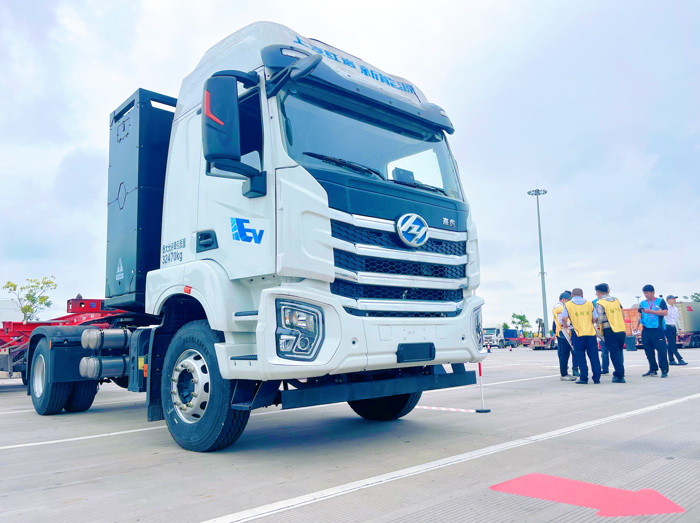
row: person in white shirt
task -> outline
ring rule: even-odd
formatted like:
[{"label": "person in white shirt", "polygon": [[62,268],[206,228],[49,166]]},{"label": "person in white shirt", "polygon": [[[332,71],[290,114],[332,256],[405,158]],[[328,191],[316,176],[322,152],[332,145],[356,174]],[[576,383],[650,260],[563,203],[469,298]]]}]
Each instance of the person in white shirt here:
[{"label": "person in white shirt", "polygon": [[[666,323],[665,336],[667,340],[669,365],[687,365],[687,362],[684,361],[677,349],[677,334],[679,318],[679,311],[675,305],[677,296],[669,295],[666,298],[666,302],[668,306],[668,313],[665,319]],[[674,356],[677,358],[678,362],[674,361]]]}]

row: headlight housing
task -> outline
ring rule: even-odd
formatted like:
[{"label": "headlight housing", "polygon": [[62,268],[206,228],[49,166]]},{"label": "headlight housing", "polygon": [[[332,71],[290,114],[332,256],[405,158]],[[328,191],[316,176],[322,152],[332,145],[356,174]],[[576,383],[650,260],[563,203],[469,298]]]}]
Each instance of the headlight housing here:
[{"label": "headlight housing", "polygon": [[302,302],[282,299],[276,299],[276,306],[277,312],[276,351],[278,356],[285,359],[301,361],[311,361],[316,358],[324,338],[324,318],[322,308]]},{"label": "headlight housing", "polygon": [[472,315],[473,336],[478,350],[481,350],[483,347],[484,338],[482,326],[482,307],[480,306],[473,310]]}]

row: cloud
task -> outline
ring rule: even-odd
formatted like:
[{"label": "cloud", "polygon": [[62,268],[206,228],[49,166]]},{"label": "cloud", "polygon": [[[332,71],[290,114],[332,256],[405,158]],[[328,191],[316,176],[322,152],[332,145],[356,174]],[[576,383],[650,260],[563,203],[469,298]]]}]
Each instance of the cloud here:
[{"label": "cloud", "polygon": [[482,258],[482,286],[477,292],[486,299],[485,322],[504,321],[514,312],[525,312],[531,320],[542,316],[536,201],[525,193],[537,185],[550,191],[540,201],[549,310],[562,289],[580,285],[590,297],[593,285],[606,280],[624,303],[631,303],[644,282],[680,295],[700,291],[694,226],[700,221],[700,189],[696,181],[700,166],[700,42],[697,37],[700,4],[687,0],[668,6],[649,1],[591,2],[444,2],[434,10],[404,2],[356,2],[351,10],[319,1],[285,2],[171,1],[111,2],[67,1],[4,2],[0,7],[0,177],[4,203],[0,208],[0,278],[18,280],[53,273],[60,279],[54,300],[60,313],[63,301],[79,291],[85,296],[103,296],[106,219],[106,177],[109,130],[107,116],[140,86],[176,97],[180,83],[210,46],[243,26],[262,19],[284,23],[304,35],[324,41],[417,83],[430,99],[445,108],[458,130],[450,139],[479,232]]}]

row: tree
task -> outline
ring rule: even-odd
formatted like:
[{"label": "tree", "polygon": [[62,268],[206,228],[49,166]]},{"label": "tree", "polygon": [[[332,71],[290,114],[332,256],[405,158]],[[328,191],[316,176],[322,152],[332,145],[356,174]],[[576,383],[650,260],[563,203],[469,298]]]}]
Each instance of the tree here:
[{"label": "tree", "polygon": [[7,281],[3,288],[10,294],[14,295],[19,305],[19,309],[22,313],[24,322],[38,320],[39,313],[51,307],[52,303],[48,297],[47,293],[56,289],[55,276],[51,276],[40,279],[26,279],[27,284],[21,287],[11,281]]},{"label": "tree", "polygon": [[520,314],[513,313],[511,322],[514,328],[522,330],[524,335],[527,328],[531,328],[531,324],[524,314]]},{"label": "tree", "polygon": [[503,322],[502,327],[503,330],[509,329],[511,328],[509,324],[507,322]]},{"label": "tree", "polygon": [[536,321],[537,328],[538,330],[538,334],[542,333],[541,334],[543,337],[544,335],[545,328],[544,324],[544,320],[541,318],[537,318]]}]

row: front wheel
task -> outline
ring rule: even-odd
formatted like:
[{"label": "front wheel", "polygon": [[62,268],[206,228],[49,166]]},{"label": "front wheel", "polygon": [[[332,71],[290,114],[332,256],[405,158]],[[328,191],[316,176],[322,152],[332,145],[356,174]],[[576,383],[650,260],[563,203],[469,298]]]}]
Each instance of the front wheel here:
[{"label": "front wheel", "polygon": [[251,412],[231,408],[230,404],[235,382],[223,379],[218,366],[214,344],[223,341],[222,333],[212,330],[205,319],[186,324],[176,333],[169,346],[164,360],[161,387],[161,399],[164,416],[171,435],[183,449],[200,452],[214,451],[225,448],[236,442],[246,427]]},{"label": "front wheel", "polygon": [[381,421],[389,421],[398,419],[408,414],[414,409],[421,397],[422,392],[413,393],[377,398],[363,400],[349,401],[348,404],[358,415],[368,420]]},{"label": "front wheel", "polygon": [[42,338],[38,343],[32,359],[32,363],[30,379],[30,389],[32,401],[36,412],[41,415],[51,415],[59,413],[63,410],[72,388],[72,383],[51,383],[48,372],[49,352],[49,345],[46,338]]},{"label": "front wheel", "polygon": [[498,347],[501,349],[505,348],[504,342],[503,341],[499,341]]}]

